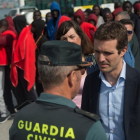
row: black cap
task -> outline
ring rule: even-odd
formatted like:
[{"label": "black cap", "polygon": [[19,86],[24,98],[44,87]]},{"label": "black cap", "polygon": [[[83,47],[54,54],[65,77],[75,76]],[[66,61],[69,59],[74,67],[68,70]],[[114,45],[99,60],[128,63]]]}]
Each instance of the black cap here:
[{"label": "black cap", "polygon": [[44,55],[46,56],[51,60],[49,61],[44,61],[38,60],[39,63],[43,65],[58,66],[72,66],[74,65],[84,67],[89,66],[92,64],[88,62],[83,62],[82,59],[82,51],[81,46],[77,45],[77,44],[66,41],[60,41],[56,40],[54,41],[48,41],[42,44],[44,45],[41,46],[41,50],[40,55]]}]

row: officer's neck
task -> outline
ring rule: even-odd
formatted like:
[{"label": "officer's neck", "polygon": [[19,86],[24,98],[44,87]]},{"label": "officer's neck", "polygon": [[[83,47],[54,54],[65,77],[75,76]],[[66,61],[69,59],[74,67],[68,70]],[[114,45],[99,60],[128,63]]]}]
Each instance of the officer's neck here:
[{"label": "officer's neck", "polygon": [[69,89],[63,86],[56,86],[58,87],[54,87],[49,89],[44,89],[44,93],[52,94],[55,95],[64,97],[71,100],[71,93]]}]

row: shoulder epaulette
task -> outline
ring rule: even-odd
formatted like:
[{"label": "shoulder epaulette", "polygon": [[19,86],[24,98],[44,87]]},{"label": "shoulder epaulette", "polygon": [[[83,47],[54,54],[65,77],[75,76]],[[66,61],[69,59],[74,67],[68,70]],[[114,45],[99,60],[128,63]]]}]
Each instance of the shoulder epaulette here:
[{"label": "shoulder epaulette", "polygon": [[98,115],[97,115],[93,113],[88,112],[80,109],[76,107],[75,110],[76,113],[81,114],[95,121],[95,122],[101,119],[100,118]]}]

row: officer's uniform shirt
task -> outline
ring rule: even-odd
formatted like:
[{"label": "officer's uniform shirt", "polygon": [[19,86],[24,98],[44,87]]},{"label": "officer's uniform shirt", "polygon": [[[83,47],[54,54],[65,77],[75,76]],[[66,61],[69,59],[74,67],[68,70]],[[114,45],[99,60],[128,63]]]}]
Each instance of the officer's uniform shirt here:
[{"label": "officer's uniform shirt", "polygon": [[17,114],[14,119],[13,125],[10,129],[10,140],[107,140],[105,132],[103,129],[99,120],[99,117],[94,114],[91,114],[87,112],[81,110],[76,107],[75,103],[74,103],[70,100],[64,97],[45,93],[42,93],[38,99],[37,100],[37,101],[25,107],[20,111]]}]

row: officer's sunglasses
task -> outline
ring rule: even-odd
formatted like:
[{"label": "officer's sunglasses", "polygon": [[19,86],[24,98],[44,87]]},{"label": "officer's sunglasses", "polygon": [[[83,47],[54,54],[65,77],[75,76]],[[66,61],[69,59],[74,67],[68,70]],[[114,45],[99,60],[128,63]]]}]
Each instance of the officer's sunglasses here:
[{"label": "officer's sunglasses", "polygon": [[128,30],[127,33],[129,35],[130,35],[134,32],[129,30]]},{"label": "officer's sunglasses", "polygon": [[80,70],[81,71],[81,75],[84,75],[85,72],[87,67],[78,67],[78,68],[71,71],[67,76],[68,77],[71,75],[72,71],[76,71]]}]

